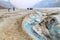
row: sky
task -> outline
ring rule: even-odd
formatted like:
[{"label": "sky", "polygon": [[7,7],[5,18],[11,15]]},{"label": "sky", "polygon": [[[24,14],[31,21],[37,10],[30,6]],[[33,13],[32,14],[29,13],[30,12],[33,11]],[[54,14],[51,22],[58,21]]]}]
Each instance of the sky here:
[{"label": "sky", "polygon": [[0,0],[1,1],[9,2],[8,1],[15,7],[18,8],[45,8],[49,7],[47,8],[54,7],[60,7],[60,0]]},{"label": "sky", "polygon": [[60,1],[58,0],[10,0],[10,1],[15,7],[20,8],[38,8],[51,7],[55,7],[60,6],[57,4],[60,4]]},{"label": "sky", "polygon": [[31,7],[37,3],[43,0],[10,0],[11,3],[18,8],[27,8]]}]

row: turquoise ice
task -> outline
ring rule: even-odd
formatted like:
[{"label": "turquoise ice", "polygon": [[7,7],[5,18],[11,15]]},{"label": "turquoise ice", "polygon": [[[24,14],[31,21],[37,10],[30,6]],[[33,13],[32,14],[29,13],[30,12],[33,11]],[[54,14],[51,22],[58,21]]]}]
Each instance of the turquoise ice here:
[{"label": "turquoise ice", "polygon": [[[38,15],[39,14],[34,14],[34,15],[30,17],[30,18],[32,22],[31,23],[27,22],[27,21],[23,23],[23,26],[25,30],[26,30],[28,34],[32,36],[37,40],[47,40],[36,33],[36,32],[32,30],[32,27],[38,24],[40,22],[35,19],[39,19],[43,17],[43,15],[42,14]],[[56,27],[56,25],[58,22],[56,18],[54,16],[55,22],[53,23],[48,22],[50,23],[48,23],[51,36],[51,40],[59,40],[60,38],[60,27]],[[49,40],[49,39],[48,38],[48,40]]]}]

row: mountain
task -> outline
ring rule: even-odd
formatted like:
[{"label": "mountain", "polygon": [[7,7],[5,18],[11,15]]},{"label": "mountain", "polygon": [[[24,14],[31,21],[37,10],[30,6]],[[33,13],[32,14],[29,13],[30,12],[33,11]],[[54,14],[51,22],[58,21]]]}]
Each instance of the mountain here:
[{"label": "mountain", "polygon": [[12,8],[13,6],[10,2],[2,1],[0,1],[0,8],[4,8],[2,9],[7,8]]},{"label": "mountain", "polygon": [[42,0],[42,1],[34,5],[33,8],[45,8],[56,7],[60,7],[60,0]]}]

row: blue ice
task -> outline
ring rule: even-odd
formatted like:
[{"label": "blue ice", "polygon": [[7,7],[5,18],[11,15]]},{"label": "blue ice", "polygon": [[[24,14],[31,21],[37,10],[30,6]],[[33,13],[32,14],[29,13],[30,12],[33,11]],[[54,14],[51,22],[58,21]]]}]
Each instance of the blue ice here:
[{"label": "blue ice", "polygon": [[[32,18],[32,15],[30,18],[32,22],[32,24],[31,24],[26,21],[24,24],[24,26],[23,26],[28,33],[29,34],[33,36],[36,40],[46,40],[46,39],[42,37],[32,30],[32,27],[38,24],[38,21],[37,23],[36,19],[39,18],[37,19],[42,18],[42,14],[38,15],[39,14],[35,14]],[[49,27],[51,28],[49,28],[51,36],[51,40],[60,40],[60,27],[56,27],[56,25],[58,22],[56,18],[55,17],[55,22],[53,23],[49,23]]]}]

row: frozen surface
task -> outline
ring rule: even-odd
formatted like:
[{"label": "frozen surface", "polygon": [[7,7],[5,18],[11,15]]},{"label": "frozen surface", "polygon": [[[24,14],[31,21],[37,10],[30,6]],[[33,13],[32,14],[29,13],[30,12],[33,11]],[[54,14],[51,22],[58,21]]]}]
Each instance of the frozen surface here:
[{"label": "frozen surface", "polygon": [[[25,29],[29,34],[30,35],[36,39],[37,40],[46,40],[46,39],[40,36],[34,31],[33,31],[32,27],[38,24],[39,22],[39,21],[35,19],[39,19],[40,20],[43,16],[41,12],[40,15],[37,13],[33,15],[30,15],[30,17],[27,17],[24,19],[23,26]],[[59,40],[60,38],[59,34],[60,36],[60,27],[57,27],[56,25],[58,22],[58,18],[54,16],[53,16],[55,20],[55,22],[53,23],[49,23],[49,27],[51,38],[50,40]],[[28,21],[25,19],[30,19]],[[47,40],[49,40],[48,38]]]}]

